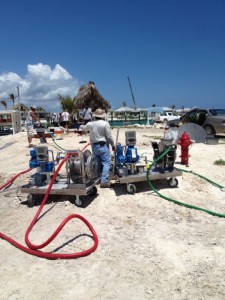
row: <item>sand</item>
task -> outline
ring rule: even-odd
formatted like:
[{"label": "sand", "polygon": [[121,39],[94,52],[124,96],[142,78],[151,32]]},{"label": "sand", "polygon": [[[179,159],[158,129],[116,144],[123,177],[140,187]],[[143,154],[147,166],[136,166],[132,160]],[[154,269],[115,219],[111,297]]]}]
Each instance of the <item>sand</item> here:
[{"label": "sand", "polygon": [[[92,224],[99,238],[99,245],[95,252],[86,257],[69,260],[49,260],[26,254],[2,239],[0,241],[1,250],[0,263],[0,299],[119,299],[225,299],[225,219],[179,205],[157,196],[145,182],[137,184],[137,191],[134,195],[128,194],[125,185],[117,184],[111,189],[101,189],[97,185],[98,193],[94,199],[88,199],[86,207],[76,207],[66,195],[59,201],[51,200],[45,206],[43,215],[30,234],[31,242],[38,244],[44,242],[52,233],[66,216],[74,213],[82,215]],[[20,192],[19,186],[28,183],[30,174],[25,174],[18,177],[9,188],[0,194],[0,231],[25,246],[24,237],[26,230],[38,210],[39,204],[29,209],[26,204],[27,194]],[[165,196],[219,213],[225,214],[225,192],[201,178],[183,172],[182,176],[177,177],[179,183],[177,188],[169,188],[165,180],[153,181],[155,188]],[[180,161],[180,149],[177,150],[176,167],[201,174],[225,187],[225,167],[214,165],[215,160],[224,159],[225,147],[224,139],[217,145],[194,143],[190,149],[189,167],[181,166]],[[0,137],[0,186],[21,171],[28,169],[30,156],[25,131],[13,136]],[[90,231],[78,220],[73,220],[68,224],[57,238],[43,250],[68,253],[81,251],[92,246],[93,242],[89,237]],[[153,157],[151,141],[158,141],[163,135],[163,129],[151,128],[137,128],[137,147],[139,155],[146,155],[150,161]],[[63,135],[63,140],[57,140],[57,144],[66,149],[80,149],[86,144],[80,144],[81,136],[71,132]],[[125,144],[125,131],[130,129],[120,128],[119,141]],[[56,153],[54,143],[48,138],[48,147]],[[113,135],[116,140],[117,130],[113,129]],[[38,146],[39,138],[32,141]],[[89,140],[88,135],[84,139]]]}]

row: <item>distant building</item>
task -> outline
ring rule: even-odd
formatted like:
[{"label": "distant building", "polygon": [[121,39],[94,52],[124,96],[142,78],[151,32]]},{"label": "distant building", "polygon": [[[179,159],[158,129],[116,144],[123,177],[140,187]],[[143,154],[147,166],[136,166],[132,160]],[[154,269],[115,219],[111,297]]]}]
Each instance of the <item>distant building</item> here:
[{"label": "distant building", "polygon": [[[13,110],[15,110],[20,111],[21,115],[21,121],[25,121],[27,116],[27,114],[30,109],[30,107],[28,107],[25,105],[21,103],[22,104],[17,104],[13,106]],[[41,119],[46,119],[48,123],[49,121],[50,123],[50,113],[46,112],[42,107],[38,106],[35,112],[36,115]]]}]

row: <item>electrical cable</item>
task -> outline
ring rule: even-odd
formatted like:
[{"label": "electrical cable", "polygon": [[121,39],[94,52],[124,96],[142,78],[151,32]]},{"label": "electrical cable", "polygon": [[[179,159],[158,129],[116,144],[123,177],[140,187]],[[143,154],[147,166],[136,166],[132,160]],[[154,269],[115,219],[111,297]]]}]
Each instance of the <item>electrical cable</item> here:
[{"label": "electrical cable", "polygon": [[[172,147],[168,147],[158,158],[153,161],[147,170],[147,176],[146,174],[147,180],[147,182],[150,187],[157,195],[166,200],[173,202],[173,203],[193,209],[203,211],[211,215],[223,218],[225,218],[225,214],[221,214],[213,211],[208,210],[204,208],[188,204],[189,203],[186,203],[172,199],[163,195],[156,190],[152,184],[149,177],[151,168],[154,165],[160,160],[170,151]],[[225,188],[224,187],[212,181],[207,178],[191,171],[189,172],[200,177],[206,180],[210,183],[218,187],[223,188]]]}]

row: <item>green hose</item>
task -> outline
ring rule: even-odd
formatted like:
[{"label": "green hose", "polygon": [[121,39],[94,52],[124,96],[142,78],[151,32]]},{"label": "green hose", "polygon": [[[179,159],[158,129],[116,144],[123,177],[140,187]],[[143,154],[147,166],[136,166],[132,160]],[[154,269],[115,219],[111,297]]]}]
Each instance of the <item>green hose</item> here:
[{"label": "green hose", "polygon": [[[200,207],[195,206],[182,202],[172,199],[163,195],[156,190],[152,184],[149,178],[150,170],[153,165],[154,165],[161,159],[170,151],[172,147],[169,147],[166,151],[161,154],[156,160],[154,160],[147,170],[147,180],[148,184],[153,191],[162,198],[166,200],[170,201],[176,204],[189,208],[198,210],[203,211],[211,215],[223,218],[225,218],[225,214],[222,214],[211,211]],[[188,173],[191,173],[202,178],[206,180],[213,185],[214,185],[220,188],[224,188],[224,187],[214,182],[203,176],[191,171],[181,170],[183,169],[177,169]]]},{"label": "green hose", "polygon": [[52,139],[52,140],[58,149],[59,150],[67,151],[65,149],[61,147],[56,143],[54,138],[53,138],[52,134],[48,128],[45,124],[43,124],[45,128],[48,132],[50,135]]},{"label": "green hose", "polygon": [[190,171],[183,169],[176,168],[174,169],[179,170],[184,172],[193,174],[207,181],[213,185],[219,188],[223,189],[224,187],[215,182],[214,182],[211,180],[199,174],[192,171]]}]

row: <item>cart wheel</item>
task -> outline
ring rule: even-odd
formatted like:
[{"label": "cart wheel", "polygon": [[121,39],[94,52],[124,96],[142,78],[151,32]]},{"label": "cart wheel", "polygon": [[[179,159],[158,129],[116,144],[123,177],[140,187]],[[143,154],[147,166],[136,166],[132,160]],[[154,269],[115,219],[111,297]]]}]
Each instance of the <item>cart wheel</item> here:
[{"label": "cart wheel", "polygon": [[127,184],[127,192],[130,194],[135,194],[136,192],[136,186],[133,184]]},{"label": "cart wheel", "polygon": [[88,193],[88,195],[93,196],[95,196],[97,193],[97,189],[95,185]]},{"label": "cart wheel", "polygon": [[172,177],[173,178],[169,178],[168,181],[169,187],[174,188],[176,188],[178,185],[178,180],[176,178]]},{"label": "cart wheel", "polygon": [[30,194],[29,194],[27,198],[27,206],[29,207],[33,207],[35,203],[35,199],[34,195]]},{"label": "cart wheel", "polygon": [[83,205],[83,201],[79,196],[77,197],[76,197],[75,201],[75,205],[78,207],[82,207]]}]

